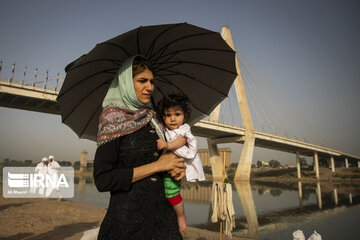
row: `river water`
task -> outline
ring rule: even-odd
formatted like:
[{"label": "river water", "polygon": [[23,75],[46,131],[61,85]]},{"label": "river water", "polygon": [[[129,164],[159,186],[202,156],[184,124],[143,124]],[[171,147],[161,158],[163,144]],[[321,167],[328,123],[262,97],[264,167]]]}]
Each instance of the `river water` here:
[{"label": "river water", "polygon": [[[358,225],[360,221],[360,185],[352,184],[331,184],[326,182],[305,183],[297,182],[293,183],[259,182],[231,182],[235,215],[236,227],[233,231],[233,236],[242,236],[273,240],[292,239],[292,233],[299,229],[303,231],[306,239],[316,230],[321,236],[323,240],[360,239],[360,229]],[[213,231],[219,232],[220,224],[211,222],[212,208],[211,197],[213,182],[187,183],[182,184],[182,195],[184,199],[186,216],[188,225]],[[75,178],[75,197],[71,200],[106,208],[110,197],[109,193],[99,193],[94,185],[92,177]]]}]

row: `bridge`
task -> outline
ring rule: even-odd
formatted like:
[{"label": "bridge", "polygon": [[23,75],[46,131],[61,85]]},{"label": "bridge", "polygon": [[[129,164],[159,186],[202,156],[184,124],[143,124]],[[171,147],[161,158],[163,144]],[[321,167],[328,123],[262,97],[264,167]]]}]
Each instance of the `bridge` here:
[{"label": "bridge", "polygon": [[[202,120],[196,123],[192,128],[192,132],[197,136],[207,138],[209,149],[210,160],[214,179],[222,179],[224,171],[224,164],[218,151],[217,144],[226,143],[240,143],[244,145],[241,154],[235,176],[235,180],[249,180],[250,174],[254,148],[255,146],[294,154],[296,161],[298,178],[301,178],[300,156],[309,156],[314,158],[315,175],[319,180],[319,157],[329,159],[332,171],[335,172],[335,161],[343,161],[348,168],[350,163],[360,168],[360,157],[334,149],[294,138],[281,136],[276,134],[255,130],[253,125],[241,72],[237,57],[236,62],[238,76],[234,82],[234,86],[243,124],[243,127],[221,123],[219,121],[220,105],[212,112],[208,120]],[[57,86],[53,89],[46,84],[42,87],[22,81],[17,81],[11,78],[0,78],[0,106],[53,114],[60,114],[59,108],[56,101],[58,93]],[[222,36],[229,45],[235,50],[231,37],[230,31],[227,27],[223,27]]]},{"label": "bridge", "polygon": [[[60,111],[56,101],[58,92],[44,87],[36,87],[19,82],[4,78],[0,78],[0,106],[52,114],[56,114],[60,115]],[[342,160],[358,164],[360,163],[360,157],[345,153],[341,151],[305,142],[295,139],[288,138],[254,130],[255,142],[255,146],[270,149],[297,154],[297,156],[301,155],[308,156],[314,156],[314,152],[319,156],[327,157],[333,160]],[[245,128],[221,123],[215,121],[205,120],[201,120],[192,127],[193,134],[200,137],[208,138],[211,145],[232,142],[244,144],[245,136]],[[334,163],[332,167],[335,172]]]}]

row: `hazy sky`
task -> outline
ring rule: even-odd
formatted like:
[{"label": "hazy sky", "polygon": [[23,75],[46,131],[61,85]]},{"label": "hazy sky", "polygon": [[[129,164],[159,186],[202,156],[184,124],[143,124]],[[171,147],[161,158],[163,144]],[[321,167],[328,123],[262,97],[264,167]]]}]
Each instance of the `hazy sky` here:
[{"label": "hazy sky", "polygon": [[[283,99],[282,103],[295,108],[302,118],[312,126],[302,131],[294,120],[292,127],[297,131],[304,132],[314,129],[325,141],[336,149],[360,156],[360,93],[360,3],[356,0],[310,0],[294,1],[282,0],[187,1],[136,1],[58,1],[40,0],[36,1],[2,0],[0,12],[0,58],[3,62],[1,77],[11,77],[11,64],[16,63],[15,79],[24,80],[23,71],[27,65],[27,82],[34,81],[34,72],[37,67],[39,78],[44,79],[48,69],[50,78],[54,78],[58,72],[64,76],[64,67],[70,62],[90,50],[98,43],[142,25],[147,25],[186,22],[220,32],[223,25],[230,27],[235,47],[245,61],[278,92],[274,93],[263,85],[264,94]],[[81,140],[66,126],[62,124],[60,116],[5,108],[0,108],[0,161],[5,158],[21,160],[30,159],[36,161],[50,154],[54,154],[58,160],[79,160],[81,151],[85,149],[89,151],[89,159],[93,158],[96,147],[95,143],[85,140]],[[255,150],[254,161],[292,157],[281,153]],[[223,116],[224,121],[236,123],[239,121],[234,109],[234,116]],[[232,144],[234,155],[238,155],[241,145]],[[288,119],[285,112],[276,118]],[[200,147],[206,147],[205,141],[200,141]],[[235,108],[234,102],[228,105]]]}]

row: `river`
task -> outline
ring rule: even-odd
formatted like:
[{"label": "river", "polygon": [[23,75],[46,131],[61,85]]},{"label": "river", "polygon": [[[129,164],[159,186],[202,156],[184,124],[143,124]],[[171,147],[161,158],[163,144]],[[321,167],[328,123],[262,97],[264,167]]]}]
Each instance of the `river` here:
[{"label": "river", "polygon": [[[353,184],[332,184],[325,182],[303,183],[299,182],[291,183],[263,182],[231,182],[233,190],[233,203],[235,211],[236,225],[232,236],[244,236],[262,239],[272,239],[276,240],[287,239],[292,239],[292,232],[299,229],[304,232],[306,239],[316,230],[321,235],[323,240],[360,239],[360,229],[357,225],[360,221],[360,186]],[[188,225],[218,232],[220,227],[219,222],[211,223],[212,208],[211,197],[213,182],[188,183],[182,184],[182,195],[184,199],[186,216]],[[109,193],[98,193],[91,177],[75,178],[75,197],[71,200],[106,208],[109,200]]]}]

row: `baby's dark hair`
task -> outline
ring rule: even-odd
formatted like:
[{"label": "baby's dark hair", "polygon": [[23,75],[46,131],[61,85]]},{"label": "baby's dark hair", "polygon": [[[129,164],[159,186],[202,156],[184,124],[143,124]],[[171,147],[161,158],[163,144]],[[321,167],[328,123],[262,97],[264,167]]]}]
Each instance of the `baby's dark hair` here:
[{"label": "baby's dark hair", "polygon": [[185,95],[177,94],[171,94],[166,97],[165,97],[158,103],[157,110],[161,117],[163,117],[165,113],[164,113],[166,109],[173,108],[179,108],[183,111],[184,115],[184,122],[187,122],[190,118],[191,113],[190,109],[188,105],[189,100],[188,99]]}]

